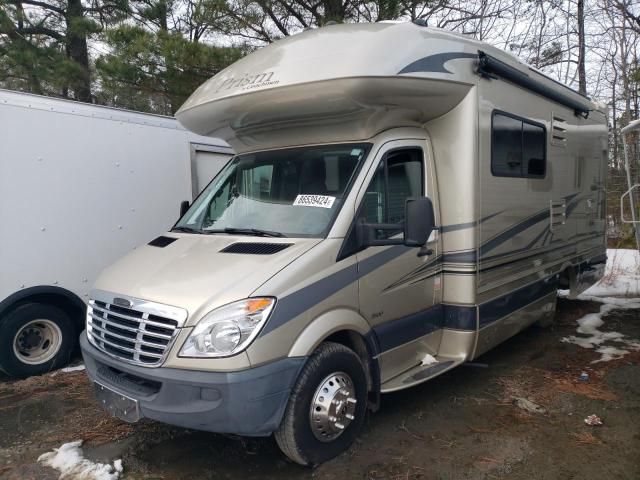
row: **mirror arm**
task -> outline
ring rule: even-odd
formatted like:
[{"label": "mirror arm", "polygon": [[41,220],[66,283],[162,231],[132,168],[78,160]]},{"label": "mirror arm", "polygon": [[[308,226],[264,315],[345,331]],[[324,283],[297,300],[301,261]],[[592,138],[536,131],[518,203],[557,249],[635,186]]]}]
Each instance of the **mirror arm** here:
[{"label": "mirror arm", "polygon": [[357,234],[358,242],[362,247],[375,246],[404,245],[404,239],[376,239],[374,233],[377,230],[394,230],[403,231],[403,224],[369,224],[361,221],[357,223]]},{"label": "mirror arm", "polygon": [[404,245],[404,240],[402,239],[371,239],[371,240],[367,242],[367,246],[379,246],[400,245]]}]

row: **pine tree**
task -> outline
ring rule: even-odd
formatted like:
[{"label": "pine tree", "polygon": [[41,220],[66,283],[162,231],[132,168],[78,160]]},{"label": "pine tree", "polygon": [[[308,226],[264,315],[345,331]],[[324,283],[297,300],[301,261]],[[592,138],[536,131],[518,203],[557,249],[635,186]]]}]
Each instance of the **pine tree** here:
[{"label": "pine tree", "polygon": [[105,32],[102,40],[111,47],[111,52],[96,58],[96,69],[101,86],[100,100],[111,105],[156,113],[172,115],[198,86],[246,53],[246,49],[234,47],[217,47],[201,41],[209,32],[210,5],[199,2],[177,4],[163,0],[148,0],[131,2],[131,15],[137,20],[135,25],[125,22]]},{"label": "pine tree", "polygon": [[90,63],[88,41],[101,30],[103,25],[119,17],[127,9],[124,0],[96,0],[88,5],[79,0],[0,0],[0,84],[6,87],[19,89],[31,92],[58,95],[86,102],[92,102]]}]

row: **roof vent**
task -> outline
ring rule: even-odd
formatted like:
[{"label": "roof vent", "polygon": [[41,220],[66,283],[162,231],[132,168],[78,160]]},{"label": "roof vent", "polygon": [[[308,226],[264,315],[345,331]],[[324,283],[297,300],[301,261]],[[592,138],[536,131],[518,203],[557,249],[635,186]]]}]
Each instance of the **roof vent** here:
[{"label": "roof vent", "polygon": [[247,242],[237,242],[226,247],[219,252],[226,253],[247,254],[258,255],[270,255],[281,251],[292,245],[288,243],[269,243]]},{"label": "roof vent", "polygon": [[177,238],[163,236],[159,236],[153,240],[148,243],[148,245],[163,248],[169,245],[177,240]]}]

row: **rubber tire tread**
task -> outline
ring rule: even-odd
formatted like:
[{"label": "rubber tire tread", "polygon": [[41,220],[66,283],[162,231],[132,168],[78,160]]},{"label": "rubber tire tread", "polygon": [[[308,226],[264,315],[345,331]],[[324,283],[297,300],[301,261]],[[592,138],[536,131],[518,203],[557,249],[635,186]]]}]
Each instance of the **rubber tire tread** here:
[{"label": "rubber tire tread", "polygon": [[[364,422],[366,412],[367,390],[366,376],[360,359],[356,353],[342,344],[330,342],[325,342],[312,354],[303,368],[292,391],[280,426],[274,433],[275,440],[284,454],[294,462],[304,466],[314,466],[336,456],[349,447],[355,439]],[[345,432],[332,442],[323,443],[314,438],[310,441],[301,439],[300,428],[306,428],[309,422],[308,415],[310,405],[303,403],[311,403],[303,397],[313,395],[321,379],[313,380],[313,377],[318,377],[318,372],[326,371],[327,365],[336,361],[352,364],[342,370],[359,370],[356,375],[349,372],[355,387],[358,398],[355,419],[350,423]],[[345,447],[336,452],[334,446],[335,442],[340,442]],[[323,378],[333,372],[327,371],[319,375]],[[302,414],[295,412],[301,409]]]},{"label": "rubber tire tread", "polygon": [[[43,374],[52,370],[67,365],[76,346],[78,338],[77,330],[71,318],[64,310],[52,305],[31,302],[19,305],[5,316],[0,323],[0,369],[12,378],[26,378],[30,376]],[[39,318],[47,319],[57,324],[62,334],[62,341],[58,353],[49,361],[36,365],[24,364],[14,353],[12,343],[16,334],[22,326],[30,321]]]}]

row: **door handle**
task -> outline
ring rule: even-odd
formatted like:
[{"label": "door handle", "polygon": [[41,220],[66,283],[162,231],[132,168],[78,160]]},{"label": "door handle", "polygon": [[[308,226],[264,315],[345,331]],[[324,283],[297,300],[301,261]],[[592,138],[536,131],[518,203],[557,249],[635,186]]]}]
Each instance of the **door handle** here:
[{"label": "door handle", "polygon": [[422,247],[419,251],[417,255],[418,257],[429,256],[433,254],[433,249],[426,247]]}]

